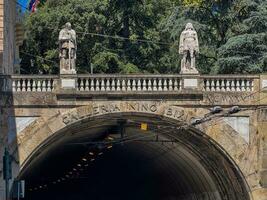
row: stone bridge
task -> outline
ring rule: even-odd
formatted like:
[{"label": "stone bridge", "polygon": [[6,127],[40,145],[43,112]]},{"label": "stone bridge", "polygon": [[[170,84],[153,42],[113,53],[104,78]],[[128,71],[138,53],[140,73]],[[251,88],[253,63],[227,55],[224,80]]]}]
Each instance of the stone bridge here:
[{"label": "stone bridge", "polygon": [[[267,76],[263,75],[108,75],[95,74],[93,75],[37,76],[32,75],[0,76],[1,133],[3,133],[3,146],[7,146],[13,157],[12,166],[14,180],[26,180],[26,199],[46,199],[64,189],[67,199],[68,190],[78,191],[78,189],[69,185],[85,176],[92,180],[85,184],[102,194],[103,199],[111,198],[121,199],[117,196],[112,196],[115,189],[120,190],[122,194],[132,196],[124,199],[178,199],[267,200],[267,194],[267,123]],[[0,192],[4,200],[4,183],[0,183]],[[222,108],[222,112],[214,113],[212,107]],[[134,194],[149,195],[145,198],[137,198]],[[91,192],[92,199],[96,199],[96,194]],[[105,183],[101,182],[101,178],[105,179]],[[3,147],[0,152],[3,156]],[[0,171],[1,178],[4,173]]]}]

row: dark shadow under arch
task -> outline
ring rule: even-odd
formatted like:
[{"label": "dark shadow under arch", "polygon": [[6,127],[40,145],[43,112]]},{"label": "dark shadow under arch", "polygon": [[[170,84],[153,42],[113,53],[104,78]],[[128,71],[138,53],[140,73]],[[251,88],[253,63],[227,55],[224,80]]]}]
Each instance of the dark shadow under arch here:
[{"label": "dark shadow under arch", "polygon": [[[40,194],[46,199],[58,195],[57,198],[71,199],[82,199],[84,198],[71,196],[66,190],[71,188],[78,193],[90,194],[92,199],[145,199],[217,199],[242,200],[251,199],[249,188],[239,168],[219,144],[200,131],[191,127],[179,129],[181,122],[169,118],[147,113],[127,113],[108,114],[81,120],[64,128],[50,137],[32,153],[30,157],[23,165],[19,177],[26,180],[31,191],[27,191],[28,199],[40,198]],[[125,122],[124,127],[128,138],[140,136],[141,139],[117,144],[102,157],[93,165],[87,168],[87,182],[79,181],[75,179],[64,180],[54,186],[52,178],[57,179],[62,176],[60,172],[68,170],[77,161],[76,157],[80,157],[89,150],[94,148],[90,145],[90,141],[104,141],[107,137],[112,136],[119,139],[119,123]],[[148,123],[148,131],[141,131],[139,125],[143,122]],[[159,138],[168,143],[150,141],[152,137],[154,141]],[[143,134],[152,134],[151,138],[145,138]],[[140,187],[133,188],[135,183],[141,183]],[[105,172],[111,169],[115,172],[111,174]],[[40,179],[40,176],[48,177],[47,180]],[[121,190],[114,191],[121,184]],[[99,179],[104,180],[108,183],[102,183]],[[99,193],[88,192],[97,190]],[[142,137],[148,141],[141,141]],[[74,182],[77,186],[71,186]],[[78,147],[73,144],[80,144]],[[125,197],[128,193],[132,194]]]}]

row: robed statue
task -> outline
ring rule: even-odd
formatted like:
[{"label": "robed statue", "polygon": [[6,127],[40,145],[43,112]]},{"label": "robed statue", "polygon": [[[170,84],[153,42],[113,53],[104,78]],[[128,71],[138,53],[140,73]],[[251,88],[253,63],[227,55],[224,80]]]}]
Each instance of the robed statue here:
[{"label": "robed statue", "polygon": [[60,74],[76,74],[76,55],[77,47],[76,36],[76,32],[72,29],[71,24],[69,22],[65,24],[64,28],[60,31],[59,36],[59,45],[60,51],[59,55],[60,59]]},{"label": "robed statue", "polygon": [[196,68],[196,56],[199,52],[199,46],[197,33],[191,23],[187,23],[185,29],[181,34],[180,36],[179,55],[180,53],[183,57],[181,63],[181,74],[198,74],[198,72]]}]

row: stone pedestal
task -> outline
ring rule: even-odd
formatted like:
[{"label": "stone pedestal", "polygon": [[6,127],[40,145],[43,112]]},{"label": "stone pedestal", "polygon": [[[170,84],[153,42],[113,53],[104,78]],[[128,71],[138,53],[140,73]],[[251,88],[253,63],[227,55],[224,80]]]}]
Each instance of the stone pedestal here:
[{"label": "stone pedestal", "polygon": [[62,69],[60,71],[61,76],[62,75],[75,74],[77,73],[75,69],[68,70]]},{"label": "stone pedestal", "polygon": [[184,79],[183,80],[183,85],[185,89],[198,89],[198,79],[192,78],[186,78]]},{"label": "stone pedestal", "polygon": [[72,78],[62,78],[61,81],[61,88],[64,89],[75,89],[76,87],[76,79]]},{"label": "stone pedestal", "polygon": [[185,68],[181,68],[180,74],[184,75],[188,74],[193,75],[197,74],[198,76],[199,73],[197,69],[196,68],[192,69],[189,70]]}]

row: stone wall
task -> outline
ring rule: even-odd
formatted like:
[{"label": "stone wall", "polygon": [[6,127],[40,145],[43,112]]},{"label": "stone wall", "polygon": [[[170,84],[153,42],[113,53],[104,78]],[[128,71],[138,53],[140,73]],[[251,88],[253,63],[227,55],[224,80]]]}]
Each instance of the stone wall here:
[{"label": "stone wall", "polygon": [[3,16],[4,22],[3,21],[4,27],[4,32],[3,30],[4,35],[3,36],[4,40],[3,45],[3,54],[2,73],[5,74],[13,74],[13,69],[15,54],[16,43],[15,42],[15,34],[16,14],[16,1],[10,0],[4,0],[4,18]]},{"label": "stone wall", "polygon": [[4,32],[4,21],[3,23],[4,19],[4,0],[0,0],[0,73],[1,75],[3,68],[2,70],[3,64],[3,52],[4,36],[3,38]]}]

